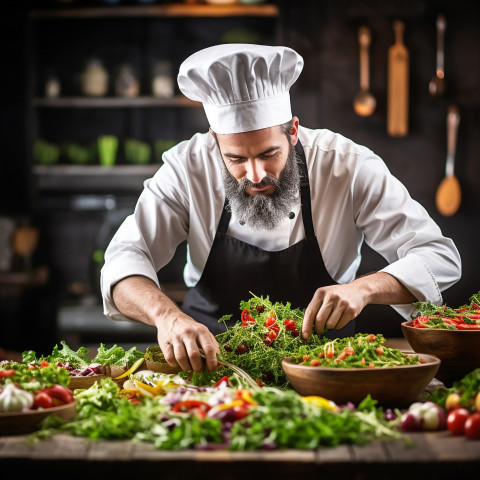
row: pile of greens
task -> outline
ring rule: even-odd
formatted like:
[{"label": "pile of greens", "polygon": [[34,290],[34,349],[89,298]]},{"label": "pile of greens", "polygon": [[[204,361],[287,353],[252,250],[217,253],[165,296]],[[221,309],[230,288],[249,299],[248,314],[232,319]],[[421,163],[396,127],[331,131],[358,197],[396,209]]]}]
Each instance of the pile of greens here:
[{"label": "pile of greens", "polygon": [[173,413],[167,396],[144,398],[137,406],[118,395],[119,387],[110,379],[105,379],[86,390],[76,390],[77,417],[68,423],[53,415],[44,420],[42,428],[30,437],[32,441],[48,438],[53,434],[61,432],[93,439],[128,439],[149,443],[157,449],[170,450],[223,447],[232,450],[275,449],[292,448],[311,449],[342,444],[364,444],[374,440],[409,439],[398,431],[398,418],[392,421],[386,420],[382,408],[377,407],[375,401],[368,397],[354,410],[347,408],[336,410],[322,407],[304,400],[296,392],[267,387],[252,392],[252,398],[258,405],[250,409],[246,416],[235,422],[226,435],[224,422],[217,418],[198,419],[195,415],[179,415]]},{"label": "pile of greens", "polygon": [[[249,374],[258,381],[268,385],[283,388],[289,387],[289,383],[281,366],[281,359],[296,354],[306,353],[314,347],[321,345],[323,340],[315,334],[310,336],[309,340],[304,340],[301,335],[304,313],[303,309],[293,309],[290,303],[283,304],[279,302],[272,303],[269,298],[252,294],[252,299],[240,302],[241,318],[235,325],[215,337],[220,345],[221,358],[237,366]],[[215,379],[232,373],[227,367],[221,367],[214,373]],[[232,314],[221,318],[219,322],[230,320]]]},{"label": "pile of greens", "polygon": [[144,353],[134,347],[127,350],[120,346],[115,344],[109,349],[101,342],[93,359],[89,356],[90,352],[86,347],[82,346],[77,350],[73,350],[63,339],[60,343],[61,348],[56,344],[51,354],[44,356],[38,356],[34,350],[24,351],[22,355],[22,362],[30,364],[30,363],[39,364],[44,361],[54,364],[67,364],[75,368],[80,368],[85,367],[93,363],[97,363],[103,365],[130,366],[134,364],[136,360],[144,357]]}]

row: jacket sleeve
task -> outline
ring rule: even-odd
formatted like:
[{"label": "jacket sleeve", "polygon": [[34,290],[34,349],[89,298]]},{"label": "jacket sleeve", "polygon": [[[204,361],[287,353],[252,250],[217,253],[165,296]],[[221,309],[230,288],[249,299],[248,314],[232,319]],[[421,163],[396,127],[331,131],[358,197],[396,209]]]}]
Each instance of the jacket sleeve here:
[{"label": "jacket sleeve", "polygon": [[[439,306],[443,303],[441,292],[453,285],[461,278],[461,261],[459,253],[452,240],[444,236],[439,227],[420,204],[412,199],[404,185],[390,173],[382,160],[372,154],[358,162],[353,189],[353,200],[356,225],[364,234],[366,244],[382,255],[389,263],[382,271],[390,274],[396,278],[421,301],[429,301]],[[391,305],[404,317],[409,319],[416,308],[410,305]]]}]

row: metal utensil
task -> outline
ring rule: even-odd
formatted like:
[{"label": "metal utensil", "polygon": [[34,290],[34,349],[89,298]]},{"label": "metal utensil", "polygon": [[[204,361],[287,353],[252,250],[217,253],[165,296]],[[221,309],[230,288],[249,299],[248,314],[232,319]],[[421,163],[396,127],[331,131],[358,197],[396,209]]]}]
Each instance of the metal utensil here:
[{"label": "metal utensil", "polygon": [[439,14],[436,21],[437,37],[436,69],[435,75],[429,83],[429,92],[432,97],[438,97],[444,95],[446,87],[444,65],[444,37],[446,26],[446,20],[445,15]]},{"label": "metal utensil", "polygon": [[448,109],[447,120],[447,149],[446,174],[439,186],[436,193],[436,205],[439,212],[445,216],[451,216],[457,212],[461,202],[461,190],[459,182],[454,173],[454,166],[456,145],[458,128],[460,120],[460,115],[458,109],[455,105],[451,105]]},{"label": "metal utensil", "polygon": [[354,98],[354,109],[357,114],[361,116],[368,116],[372,114],[376,107],[376,100],[372,93],[369,90],[369,47],[371,43],[371,32],[368,26],[361,26],[358,33],[358,37],[360,48],[360,90]]},{"label": "metal utensil", "polygon": [[[235,365],[228,362],[224,360],[217,354],[217,360],[219,364],[231,369],[233,371],[240,377],[242,378],[249,387],[254,390],[260,388],[256,381],[246,372],[242,369]],[[203,350],[200,350],[201,357],[205,359],[205,354]]]}]

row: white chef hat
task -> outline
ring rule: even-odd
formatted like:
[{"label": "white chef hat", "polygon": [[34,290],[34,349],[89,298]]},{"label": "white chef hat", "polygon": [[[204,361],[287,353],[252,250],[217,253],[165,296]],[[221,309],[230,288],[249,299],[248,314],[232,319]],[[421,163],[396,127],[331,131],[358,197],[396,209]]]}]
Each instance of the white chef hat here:
[{"label": "white chef hat", "polygon": [[271,46],[248,44],[224,44],[207,48],[197,52],[189,57],[181,64],[177,80],[180,89],[188,98],[202,103],[211,128],[217,133],[224,134],[237,133],[261,129],[284,123],[292,119],[289,90],[300,74],[303,67],[303,58],[292,49],[281,46]]}]

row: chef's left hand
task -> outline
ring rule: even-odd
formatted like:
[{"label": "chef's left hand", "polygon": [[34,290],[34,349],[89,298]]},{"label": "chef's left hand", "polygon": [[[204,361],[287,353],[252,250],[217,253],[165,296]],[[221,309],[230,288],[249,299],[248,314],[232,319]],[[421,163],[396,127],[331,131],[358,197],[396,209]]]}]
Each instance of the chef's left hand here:
[{"label": "chef's left hand", "polygon": [[363,309],[368,304],[368,297],[365,291],[358,285],[353,282],[348,284],[327,286],[317,289],[305,312],[302,332],[302,336],[305,340],[310,336],[313,330],[318,334],[322,334],[325,329],[339,329],[343,327],[351,320],[357,317]]}]

